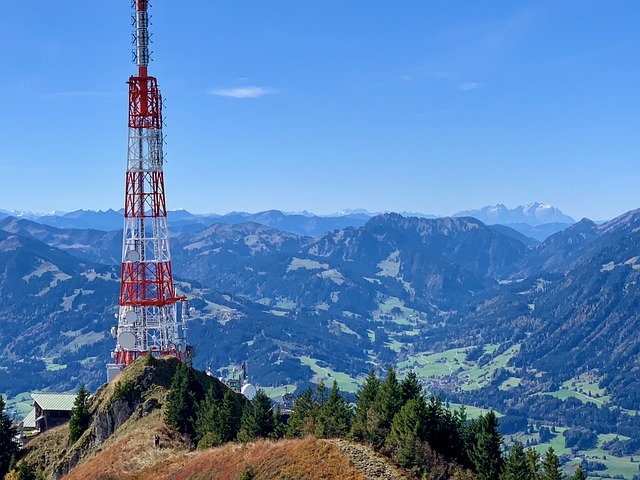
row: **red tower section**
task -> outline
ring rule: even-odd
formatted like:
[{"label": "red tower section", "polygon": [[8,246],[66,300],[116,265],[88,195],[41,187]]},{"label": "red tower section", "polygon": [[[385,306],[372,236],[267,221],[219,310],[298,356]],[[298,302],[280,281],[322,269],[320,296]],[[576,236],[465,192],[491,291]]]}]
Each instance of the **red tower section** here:
[{"label": "red tower section", "polygon": [[108,366],[108,380],[112,379],[119,370],[143,354],[172,355],[184,360],[187,352],[185,316],[184,308],[179,322],[177,303],[186,299],[177,295],[173,281],[169,242],[163,168],[164,159],[163,148],[164,139],[162,131],[162,99],[156,79],[148,75],[149,52],[149,21],[147,0],[136,0],[134,21],[136,28],[136,50],[135,55],[138,67],[138,75],[129,78],[129,142],[126,180],[120,301],[117,326],[112,331],[118,342],[113,353],[114,363]]}]

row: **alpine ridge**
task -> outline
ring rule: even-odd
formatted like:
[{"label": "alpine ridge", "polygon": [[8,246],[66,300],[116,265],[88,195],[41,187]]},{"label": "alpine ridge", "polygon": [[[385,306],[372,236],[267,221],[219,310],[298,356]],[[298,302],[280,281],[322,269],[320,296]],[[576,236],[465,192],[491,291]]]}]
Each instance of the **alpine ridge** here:
[{"label": "alpine ridge", "polygon": [[[599,226],[586,218],[541,242],[524,242],[515,232],[486,225],[471,217],[419,218],[386,213],[369,219],[365,225],[332,231],[315,238],[284,232],[257,223],[215,224],[198,232],[178,234],[173,243],[173,260],[182,276],[177,287],[188,296],[194,311],[188,325],[194,337],[200,339],[195,365],[203,370],[208,364],[223,375],[244,360],[250,360],[251,376],[263,386],[303,390],[310,381],[340,377],[343,390],[354,393],[369,368],[397,364],[400,374],[415,370],[429,389],[455,401],[510,412],[518,418],[527,417],[577,426],[590,425],[599,432],[616,432],[631,438],[637,430],[635,417],[620,413],[640,408],[640,388],[633,375],[638,347],[634,333],[640,320],[636,313],[640,211],[632,211]],[[3,360],[0,387],[10,395],[47,386],[69,389],[83,381],[95,389],[103,380],[92,374],[94,367],[107,362],[113,299],[117,293],[117,272],[110,260],[119,252],[112,232],[58,229],[26,220],[3,219],[0,232],[0,288],[5,295],[20,300],[0,307],[9,328],[2,338]],[[597,386],[597,397],[584,396],[579,390],[587,378]],[[100,356],[88,359],[88,346]],[[596,414],[600,423],[589,423]]]}]

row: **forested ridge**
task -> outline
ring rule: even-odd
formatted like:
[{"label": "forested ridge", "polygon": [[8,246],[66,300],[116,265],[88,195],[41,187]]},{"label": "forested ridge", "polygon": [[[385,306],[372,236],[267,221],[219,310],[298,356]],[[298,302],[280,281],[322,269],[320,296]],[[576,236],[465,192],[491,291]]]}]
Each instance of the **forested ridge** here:
[{"label": "forested ridge", "polygon": [[[213,389],[205,393],[199,390],[188,365],[180,365],[173,379],[167,407],[166,421],[190,439],[197,448],[207,448],[234,441],[249,442],[261,438],[279,439],[312,436],[322,439],[343,438],[368,444],[419,478],[429,479],[528,480],[554,480],[563,478],[560,460],[551,447],[545,452],[538,452],[532,447],[526,449],[517,440],[509,449],[505,448],[496,414],[491,411],[474,419],[468,419],[464,405],[454,410],[448,409],[439,397],[425,395],[416,375],[411,373],[399,381],[393,368],[389,367],[386,378],[380,378],[371,370],[357,396],[355,405],[351,405],[342,394],[335,380],[330,388],[321,382],[314,388],[310,387],[297,397],[291,413],[286,417],[261,389],[251,402],[228,389],[222,397]],[[580,465],[570,478],[577,479],[586,478],[584,468]]]}]

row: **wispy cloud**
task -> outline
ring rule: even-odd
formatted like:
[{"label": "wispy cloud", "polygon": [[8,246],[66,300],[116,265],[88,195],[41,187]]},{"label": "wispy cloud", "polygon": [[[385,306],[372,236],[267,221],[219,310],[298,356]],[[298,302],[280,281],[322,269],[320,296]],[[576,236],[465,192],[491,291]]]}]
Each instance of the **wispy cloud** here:
[{"label": "wispy cloud", "polygon": [[481,87],[482,85],[481,83],[475,82],[467,82],[460,84],[458,87],[459,90],[464,91],[470,91],[475,90]]},{"label": "wispy cloud", "polygon": [[239,87],[218,89],[212,89],[208,91],[208,94],[216,96],[239,99],[256,98],[276,93],[275,89],[270,87],[250,86]]}]

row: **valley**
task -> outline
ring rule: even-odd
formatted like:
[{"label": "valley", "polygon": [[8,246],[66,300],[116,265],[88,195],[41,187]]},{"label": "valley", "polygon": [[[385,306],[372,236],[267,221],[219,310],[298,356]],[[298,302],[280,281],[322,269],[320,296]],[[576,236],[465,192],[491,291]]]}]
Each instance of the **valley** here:
[{"label": "valley", "polygon": [[[633,374],[640,345],[632,333],[640,320],[635,307],[640,300],[636,289],[640,212],[631,212],[600,226],[584,220],[531,247],[470,217],[430,219],[387,214],[372,218],[364,226],[332,231],[312,239],[253,223],[232,225],[215,224],[197,232],[177,234],[172,243],[178,290],[190,299],[189,333],[198,351],[194,366],[223,373],[247,360],[251,380],[278,398],[286,391],[302,391],[311,383],[337,381],[342,390],[354,395],[370,368],[380,372],[393,363],[401,376],[413,370],[427,390],[453,404],[466,404],[471,412],[494,409],[501,414],[505,437],[540,442],[536,428],[547,425],[559,432],[551,444],[569,463],[586,454],[609,468],[600,473],[629,476],[640,428],[635,412],[640,406],[640,388]],[[117,232],[60,229],[25,220],[5,218],[0,225],[0,290],[19,301],[1,308],[8,325],[1,339],[0,389],[9,397],[9,407],[24,412],[24,392],[47,388],[70,391],[83,381],[93,390],[104,382],[104,369],[113,341],[109,335],[119,286],[117,264],[120,248]],[[561,432],[583,427],[597,435],[596,447],[570,452]],[[603,444],[618,435],[616,449]]]}]

